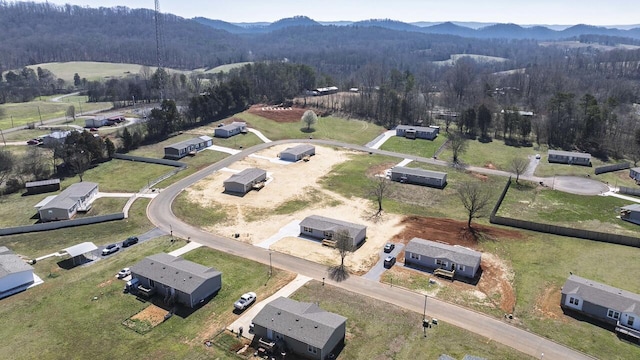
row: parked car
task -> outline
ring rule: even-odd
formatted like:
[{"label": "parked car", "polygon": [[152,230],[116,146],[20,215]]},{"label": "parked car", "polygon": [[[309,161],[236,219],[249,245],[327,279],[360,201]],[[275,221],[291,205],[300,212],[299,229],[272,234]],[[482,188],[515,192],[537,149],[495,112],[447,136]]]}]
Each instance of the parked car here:
[{"label": "parked car", "polygon": [[30,145],[39,145],[40,143],[40,141],[36,139],[31,139],[27,141],[27,144]]},{"label": "parked car", "polygon": [[123,241],[122,246],[123,247],[127,247],[135,244],[138,243],[139,239],[136,237],[134,236],[130,236],[132,237],[129,237],[125,240]]},{"label": "parked car", "polygon": [[132,274],[130,268],[124,268],[118,272],[117,277],[120,279],[124,278]]},{"label": "parked car", "polygon": [[541,155],[540,154],[536,154],[535,157],[535,159],[541,159]]},{"label": "parked car", "polygon": [[384,247],[384,251],[385,253],[389,253],[394,250],[395,246],[395,244],[391,243],[387,243]]},{"label": "parked car", "polygon": [[253,292],[249,292],[244,294],[234,303],[234,307],[239,310],[243,310],[250,306],[256,299],[256,294]]},{"label": "parked car", "polygon": [[383,264],[385,268],[391,268],[396,262],[396,257],[390,255],[386,257]]},{"label": "parked car", "polygon": [[109,244],[111,245],[107,245],[102,251],[102,255],[104,256],[109,255],[118,251],[121,248],[116,244]]}]

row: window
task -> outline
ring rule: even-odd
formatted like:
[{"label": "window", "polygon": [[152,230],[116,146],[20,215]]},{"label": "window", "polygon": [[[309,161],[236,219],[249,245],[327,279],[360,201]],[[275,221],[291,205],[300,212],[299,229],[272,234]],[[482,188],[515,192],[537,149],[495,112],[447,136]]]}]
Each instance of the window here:
[{"label": "window", "polygon": [[324,233],[324,237],[327,239],[332,239],[333,233],[328,231],[325,231]]},{"label": "window", "polygon": [[436,265],[442,265],[442,261],[440,259],[436,259],[435,261]]},{"label": "window", "polygon": [[315,354],[317,353],[317,348],[310,345],[308,345],[308,352]]},{"label": "window", "polygon": [[150,279],[149,278],[149,283],[150,287],[155,287],[155,283],[154,280]]},{"label": "window", "polygon": [[610,309],[608,309],[607,316],[607,317],[611,318],[615,320],[619,320],[620,316],[620,313],[617,311]]},{"label": "window", "polygon": [[313,229],[308,227],[303,227],[303,232],[305,232],[312,233],[313,231]]},{"label": "window", "polygon": [[569,303],[576,306],[579,306],[579,302],[580,300],[576,298],[570,297]]},{"label": "window", "polygon": [[411,253],[410,252],[410,257],[411,259],[420,260],[420,256],[419,254]]},{"label": "window", "polygon": [[463,265],[458,265],[458,270],[461,271],[465,271],[465,268],[467,268]]},{"label": "window", "polygon": [[627,321],[627,325],[629,326],[633,326],[635,318],[633,316],[629,316]]}]

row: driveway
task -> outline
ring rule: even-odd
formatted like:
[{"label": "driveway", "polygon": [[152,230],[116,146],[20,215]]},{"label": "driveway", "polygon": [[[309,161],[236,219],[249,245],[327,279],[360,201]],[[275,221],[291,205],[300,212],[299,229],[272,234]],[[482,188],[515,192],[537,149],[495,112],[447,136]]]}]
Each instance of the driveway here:
[{"label": "driveway", "polygon": [[385,253],[382,249],[380,252],[380,258],[377,264],[368,271],[363,277],[363,278],[371,280],[378,281],[382,275],[387,269],[384,266],[384,259],[389,255],[397,257],[404,247],[404,244],[396,243],[394,250],[390,253]]},{"label": "driveway", "polygon": [[[551,185],[552,189],[574,194],[583,195],[597,195],[605,193],[609,191],[609,187],[601,182],[590,178],[590,175],[585,175],[585,177],[571,176],[555,176],[551,181]],[[547,180],[547,186],[549,181]]]}]

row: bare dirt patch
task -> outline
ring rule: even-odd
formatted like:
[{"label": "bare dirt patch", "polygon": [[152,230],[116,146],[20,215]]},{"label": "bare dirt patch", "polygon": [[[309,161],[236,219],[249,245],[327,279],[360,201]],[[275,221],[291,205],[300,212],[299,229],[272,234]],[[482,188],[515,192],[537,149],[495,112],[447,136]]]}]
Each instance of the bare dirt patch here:
[{"label": "bare dirt patch", "polygon": [[109,280],[103,282],[99,284],[98,283],[98,287],[102,288],[107,286],[111,284],[113,281],[113,279],[109,279]]},{"label": "bare dirt patch", "polygon": [[307,109],[298,107],[282,107],[270,106],[262,104],[254,105],[248,110],[249,113],[271,120],[284,123],[297,122],[301,120],[302,116]]},{"label": "bare dirt patch", "polygon": [[155,305],[152,304],[137,314],[131,317],[131,319],[136,320],[145,321],[149,323],[153,326],[156,326],[163,322],[166,314],[168,314],[168,311]]},{"label": "bare dirt patch", "polygon": [[561,299],[561,289],[556,287],[551,286],[547,286],[542,294],[537,298],[535,306],[535,310],[542,314],[545,317],[557,320],[559,319],[565,321],[566,319],[559,304]]}]

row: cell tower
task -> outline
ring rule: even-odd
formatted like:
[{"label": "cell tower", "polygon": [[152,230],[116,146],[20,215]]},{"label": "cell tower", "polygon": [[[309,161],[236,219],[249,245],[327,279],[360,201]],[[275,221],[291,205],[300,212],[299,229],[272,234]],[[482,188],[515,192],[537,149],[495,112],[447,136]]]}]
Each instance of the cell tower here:
[{"label": "cell tower", "polygon": [[160,7],[159,0],[155,0],[155,27],[156,43],[157,61],[157,65],[159,69],[163,67],[162,59],[163,51],[163,31],[162,16],[160,11]]}]

